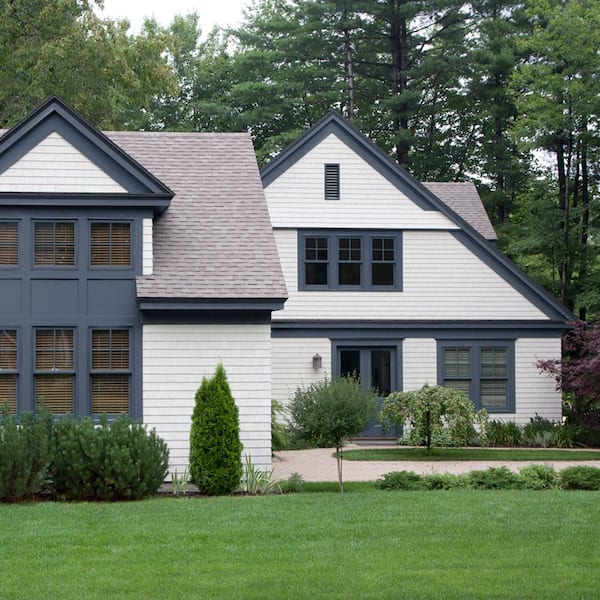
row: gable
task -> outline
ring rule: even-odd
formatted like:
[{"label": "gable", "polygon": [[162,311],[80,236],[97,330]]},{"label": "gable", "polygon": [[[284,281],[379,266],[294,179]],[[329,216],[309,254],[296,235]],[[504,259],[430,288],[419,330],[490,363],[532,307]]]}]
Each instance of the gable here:
[{"label": "gable", "polygon": [[55,131],[51,133],[3,172],[0,175],[0,192],[99,193],[127,193],[126,189],[58,133]]}]

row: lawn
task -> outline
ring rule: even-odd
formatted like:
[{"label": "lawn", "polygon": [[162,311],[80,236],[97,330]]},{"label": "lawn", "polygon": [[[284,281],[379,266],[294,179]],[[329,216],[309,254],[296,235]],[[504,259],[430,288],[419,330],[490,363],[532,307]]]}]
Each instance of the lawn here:
[{"label": "lawn", "polygon": [[576,450],[552,448],[548,449],[510,448],[435,448],[430,453],[424,448],[393,447],[393,448],[361,449],[345,450],[342,457],[347,460],[368,461],[475,461],[555,461],[600,460],[600,450]]},{"label": "lawn", "polygon": [[352,488],[344,495],[322,492],[286,496],[191,499],[153,499],[137,503],[99,504],[38,503],[0,506],[0,598],[128,598],[265,598],[322,599],[375,598],[445,599],[464,598],[597,598],[600,587],[600,492],[516,491],[383,492],[364,485]]}]

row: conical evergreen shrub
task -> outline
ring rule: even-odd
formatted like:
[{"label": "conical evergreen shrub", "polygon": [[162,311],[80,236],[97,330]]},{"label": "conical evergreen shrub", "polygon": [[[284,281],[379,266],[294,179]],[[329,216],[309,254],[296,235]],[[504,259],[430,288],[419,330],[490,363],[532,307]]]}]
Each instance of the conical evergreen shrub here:
[{"label": "conical evergreen shrub", "polygon": [[235,491],[239,486],[242,474],[241,456],[242,446],[239,437],[239,423],[238,410],[231,392],[223,365],[219,364],[214,375],[210,379],[204,378],[196,394],[190,436],[190,473],[193,481],[203,493],[211,495],[229,494]]}]

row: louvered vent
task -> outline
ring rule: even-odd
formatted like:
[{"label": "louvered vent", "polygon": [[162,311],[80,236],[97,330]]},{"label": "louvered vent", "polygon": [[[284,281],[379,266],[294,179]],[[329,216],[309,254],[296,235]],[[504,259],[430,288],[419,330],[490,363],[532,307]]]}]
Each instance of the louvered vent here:
[{"label": "louvered vent", "polygon": [[324,174],[325,180],[325,200],[340,200],[340,168],[339,164],[325,164],[325,170]]}]

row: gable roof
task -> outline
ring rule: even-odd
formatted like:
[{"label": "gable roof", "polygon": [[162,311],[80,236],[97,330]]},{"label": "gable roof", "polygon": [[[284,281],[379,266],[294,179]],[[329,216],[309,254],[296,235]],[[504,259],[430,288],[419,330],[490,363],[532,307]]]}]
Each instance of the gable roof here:
[{"label": "gable roof", "polygon": [[109,138],[172,189],[174,194],[170,207],[154,224],[154,258],[153,275],[137,277],[137,291],[143,308],[157,307],[158,303],[189,302],[193,301],[204,303],[230,301],[230,307],[238,302],[247,307],[249,301],[276,300],[280,309],[287,294],[250,135],[245,133],[117,132],[107,132]]},{"label": "gable roof", "polygon": [[[117,205],[152,206],[156,212],[164,211],[174,193],[152,173],[122,150],[83,117],[57,97],[51,97],[34,110],[14,127],[6,131],[0,139],[0,173],[3,173],[32,150],[56,134],[95,166],[99,172],[103,172],[122,188],[122,193],[111,191],[104,194],[101,192],[72,194],[87,199],[87,205]],[[59,192],[23,192],[5,191],[0,193],[0,204],[33,204],[46,203],[52,198],[54,205],[72,204],[68,197],[71,193]]]},{"label": "gable roof", "polygon": [[266,187],[328,136],[332,134],[336,136],[419,207],[426,211],[433,210],[441,212],[460,229],[454,236],[548,316],[552,321],[561,322],[575,320],[574,315],[527,275],[514,263],[500,252],[491,241],[497,238],[475,188],[472,184],[436,183],[422,184],[402,168],[368,138],[335,111],[331,111],[298,139],[284,150],[261,170],[262,186]]}]

